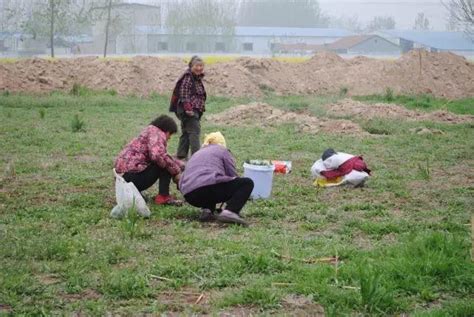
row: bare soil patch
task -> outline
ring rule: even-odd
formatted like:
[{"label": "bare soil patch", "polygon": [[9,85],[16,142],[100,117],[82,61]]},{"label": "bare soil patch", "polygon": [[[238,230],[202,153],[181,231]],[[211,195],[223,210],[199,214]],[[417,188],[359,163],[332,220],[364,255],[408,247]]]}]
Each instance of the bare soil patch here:
[{"label": "bare soil patch", "polygon": [[61,278],[57,275],[53,274],[45,274],[37,277],[38,280],[41,284],[46,285],[51,285],[56,284],[61,282]]},{"label": "bare soil patch", "polygon": [[363,134],[365,133],[360,126],[353,122],[348,120],[336,120],[317,117],[305,114],[290,112],[278,109],[270,105],[263,103],[256,102],[245,105],[240,105],[227,110],[221,113],[207,116],[207,120],[216,124],[237,126],[246,125],[252,125],[259,124],[265,127],[271,127],[279,124],[290,123],[295,123],[301,132],[314,133],[322,132],[344,134]]},{"label": "bare soil patch", "polygon": [[380,103],[372,104],[368,104],[350,99],[344,99],[336,103],[325,106],[328,115],[339,117],[355,117],[367,119],[379,118],[400,119],[419,121],[430,121],[444,123],[460,124],[461,123],[469,123],[474,121],[474,115],[459,115],[446,111],[422,112],[423,111],[410,110],[402,106],[391,104]]},{"label": "bare soil patch", "polygon": [[61,295],[61,297],[68,301],[73,302],[77,301],[90,300],[96,300],[102,297],[100,293],[95,290],[91,289],[86,289],[80,293],[74,294],[65,294]]}]

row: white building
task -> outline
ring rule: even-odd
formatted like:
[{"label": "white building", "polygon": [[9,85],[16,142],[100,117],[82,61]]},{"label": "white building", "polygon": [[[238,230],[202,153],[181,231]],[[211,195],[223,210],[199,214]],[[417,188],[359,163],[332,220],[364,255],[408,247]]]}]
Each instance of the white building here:
[{"label": "white building", "polygon": [[[133,53],[147,54],[188,53],[221,53],[257,55],[272,55],[275,51],[275,47],[279,44],[293,44],[304,43],[314,45],[328,44],[347,36],[354,35],[349,31],[342,29],[320,28],[298,28],[276,27],[235,27],[233,34],[213,34],[210,32],[203,32],[200,34],[172,34],[163,27],[155,27],[144,25],[136,26],[134,36],[138,45],[135,47],[140,49]],[[122,38],[132,36],[125,34],[117,37],[117,47]],[[121,51],[117,49],[117,53],[126,53]]]}]

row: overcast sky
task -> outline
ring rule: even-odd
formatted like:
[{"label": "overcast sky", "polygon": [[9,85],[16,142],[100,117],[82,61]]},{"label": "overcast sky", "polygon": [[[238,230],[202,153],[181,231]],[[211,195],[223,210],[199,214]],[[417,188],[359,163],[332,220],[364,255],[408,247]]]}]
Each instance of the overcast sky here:
[{"label": "overcast sky", "polygon": [[[396,20],[398,29],[412,29],[416,17],[419,12],[423,12],[430,21],[430,27],[435,30],[444,30],[447,23],[447,12],[440,0],[422,0],[418,1],[414,0],[319,0],[321,8],[325,13],[334,16],[352,16],[357,15],[362,23],[366,23],[371,20],[374,16],[393,16]],[[160,3],[160,0],[128,0],[128,2],[153,3]],[[163,2],[173,2],[169,0],[163,0]],[[228,2],[233,0],[224,0]]]},{"label": "overcast sky", "polygon": [[336,16],[341,15],[346,15],[348,16],[357,15],[362,22],[367,22],[375,16],[393,16],[396,20],[397,24],[397,28],[404,29],[412,29],[416,17],[419,12],[423,12],[430,21],[430,25],[433,29],[440,30],[444,30],[447,22],[447,12],[443,5],[438,0],[422,0],[420,1],[398,0],[320,0],[321,9],[330,15]]}]

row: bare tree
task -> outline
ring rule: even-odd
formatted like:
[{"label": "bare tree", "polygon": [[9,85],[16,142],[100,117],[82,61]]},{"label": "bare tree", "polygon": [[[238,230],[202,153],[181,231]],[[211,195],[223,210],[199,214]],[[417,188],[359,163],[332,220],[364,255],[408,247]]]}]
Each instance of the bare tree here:
[{"label": "bare tree", "polygon": [[462,30],[472,38],[474,38],[474,0],[451,0],[449,1],[442,1],[443,4],[449,12],[450,25],[453,27],[453,24],[457,24]]},{"label": "bare tree", "polygon": [[104,53],[103,55],[105,59],[107,54],[107,50],[109,37],[110,25],[111,19],[111,15],[113,0],[109,0],[108,6],[107,9],[107,18],[105,32],[105,36]]},{"label": "bare tree", "polygon": [[86,1],[58,0],[38,0],[28,4],[21,3],[13,4],[5,9],[7,12],[6,16],[9,31],[22,31],[31,35],[34,39],[43,38],[47,38],[49,43],[52,57],[55,57],[55,47],[58,37],[73,35],[77,35],[87,23],[87,18]]},{"label": "bare tree", "polygon": [[121,29],[125,23],[125,18],[119,9],[123,4],[123,0],[94,0],[91,4],[88,14],[89,18],[89,23],[94,24],[98,22],[105,22],[104,27],[104,45],[103,56],[106,57],[107,56],[109,43],[112,34],[120,32]]},{"label": "bare tree", "polygon": [[[230,36],[234,34],[236,22],[236,7],[232,2],[228,2],[212,0],[177,0],[169,5],[165,21],[165,24],[171,35],[170,40],[172,46],[176,48],[182,47],[187,37],[192,36],[211,35],[220,36],[223,42],[227,41],[226,46],[230,45]],[[200,37],[199,45],[202,47],[208,47],[212,44],[208,37]]]},{"label": "bare tree", "polygon": [[179,0],[172,4],[169,8],[165,23],[168,29],[174,34],[192,34],[190,33],[201,34],[207,33],[214,34],[233,34],[235,23],[235,7],[230,3],[212,0]]},{"label": "bare tree", "polygon": [[332,27],[341,28],[349,30],[357,33],[361,33],[363,31],[363,27],[357,15],[353,15],[355,16],[350,16],[330,17],[329,20],[330,21],[329,26]]},{"label": "bare tree", "polygon": [[246,26],[282,27],[327,27],[330,22],[328,17],[322,13],[318,0],[244,0],[240,10],[240,24]]},{"label": "bare tree", "polygon": [[395,28],[396,24],[396,22],[394,18],[390,16],[376,16],[371,20],[367,26],[366,30],[367,32],[371,32],[383,30],[390,30]]},{"label": "bare tree", "polygon": [[419,12],[415,20],[414,26],[413,29],[416,30],[429,30],[430,21],[429,20],[425,15],[423,12]]},{"label": "bare tree", "polygon": [[54,49],[54,40],[55,22],[55,17],[56,13],[55,8],[55,1],[53,0],[49,0],[50,18],[50,39],[51,53],[51,57],[55,58]]}]

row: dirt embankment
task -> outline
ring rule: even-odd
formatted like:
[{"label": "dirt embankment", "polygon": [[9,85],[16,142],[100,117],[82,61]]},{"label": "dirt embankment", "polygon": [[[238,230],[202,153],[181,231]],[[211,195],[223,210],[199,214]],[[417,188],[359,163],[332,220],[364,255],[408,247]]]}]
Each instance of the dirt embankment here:
[{"label": "dirt embankment", "polygon": [[[430,94],[440,97],[453,98],[474,97],[474,65],[462,57],[449,53],[431,53],[424,51],[413,51],[394,61],[358,57],[348,60],[344,59],[333,53],[319,53],[306,62],[300,63],[288,63],[275,60],[243,57],[236,60],[207,66],[205,83],[209,93],[230,96],[260,96],[267,90],[279,94],[337,94],[342,88],[347,89],[350,95],[361,95],[381,93],[389,86],[395,93],[412,94]],[[147,95],[153,92],[170,93],[175,81],[186,66],[183,60],[177,58],[135,57],[128,61],[110,59],[106,60],[93,57],[51,60],[39,59],[20,60],[14,63],[0,64],[0,90],[31,92],[46,92],[54,90],[69,90],[75,83],[94,89],[114,89],[121,94]]]},{"label": "dirt embankment", "polygon": [[[474,122],[474,116],[470,115],[458,115],[445,111],[425,112],[410,110],[398,105],[378,103],[379,104],[367,104],[349,99],[344,99],[335,103],[324,106],[326,113],[328,117],[317,117],[307,113],[298,113],[282,110],[265,103],[255,102],[244,105],[238,105],[216,114],[205,116],[206,120],[214,124],[229,126],[250,126],[273,127],[281,124],[290,123],[295,124],[298,131],[315,134],[319,132],[338,134],[363,135],[368,133],[355,122],[351,121],[354,117],[365,120],[376,118],[381,118],[396,119],[414,121],[428,121],[452,124],[470,123]],[[422,128],[414,128],[412,132],[419,134],[424,134],[428,133],[433,134],[443,134],[441,130]]]},{"label": "dirt embankment", "polygon": [[217,114],[206,116],[207,120],[213,123],[221,125],[242,126],[253,126],[257,125],[270,127],[286,123],[292,123],[296,124],[299,131],[309,133],[314,133],[323,132],[341,134],[365,134],[362,128],[357,124],[351,121],[347,120],[320,118],[314,116],[292,112],[284,111],[267,104],[255,102],[247,105],[239,105]]},{"label": "dirt embankment", "polygon": [[405,107],[392,104],[379,103],[369,104],[364,103],[350,99],[344,99],[336,103],[327,105],[325,107],[327,114],[333,117],[354,117],[366,119],[380,118],[397,119],[416,121],[427,121],[456,124],[469,123],[474,122],[474,115],[459,115],[446,111],[442,110],[430,112],[426,112],[407,109]]}]

